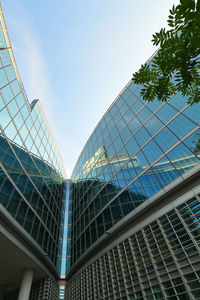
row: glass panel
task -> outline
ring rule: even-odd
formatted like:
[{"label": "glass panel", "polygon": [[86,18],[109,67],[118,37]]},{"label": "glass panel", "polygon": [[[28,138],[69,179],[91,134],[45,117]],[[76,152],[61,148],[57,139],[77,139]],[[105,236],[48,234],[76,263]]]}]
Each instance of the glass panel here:
[{"label": "glass panel", "polygon": [[163,126],[163,124],[156,116],[152,116],[150,120],[144,125],[146,129],[147,129],[150,134],[151,135],[152,135],[157,131]]},{"label": "glass panel", "polygon": [[13,117],[15,116],[18,111],[18,108],[16,103],[14,99],[13,101],[12,101],[8,104],[8,108]]},{"label": "glass panel", "polygon": [[174,107],[179,111],[187,104],[187,99],[188,101],[187,97],[184,97],[179,93],[177,94],[170,99],[168,103]]},{"label": "glass panel", "polygon": [[16,95],[21,91],[19,85],[17,81],[15,79],[15,81],[11,83],[11,85],[14,95]]},{"label": "glass panel", "polygon": [[13,140],[17,132],[15,126],[14,127],[13,123],[10,123],[8,127],[5,129],[5,133],[9,139],[10,138],[12,140]]},{"label": "glass panel", "polygon": [[2,31],[0,31],[0,47],[2,48],[6,48],[7,47],[4,35],[4,32]]},{"label": "glass panel", "polygon": [[4,70],[5,69],[0,69],[0,86],[1,88],[7,84],[8,82],[8,78],[7,80],[6,74]]},{"label": "glass panel", "polygon": [[194,122],[196,122],[199,126],[200,121],[199,119],[200,103],[198,103],[196,104],[195,102],[195,105],[187,107],[183,112],[183,114],[187,116],[189,118]]},{"label": "glass panel", "polygon": [[148,144],[143,147],[143,151],[147,158],[150,163],[151,163],[160,156],[162,155],[162,152],[155,142],[156,141],[151,140]]},{"label": "glass panel", "polygon": [[13,99],[13,94],[9,85],[5,86],[2,90],[2,92],[4,99],[6,102],[7,103]]},{"label": "glass panel", "polygon": [[142,123],[144,123],[149,117],[152,113],[147,107],[144,107],[138,114],[137,116],[138,118],[141,122]]},{"label": "glass panel", "polygon": [[160,131],[154,138],[157,143],[159,144],[163,151],[165,151],[178,142],[178,140],[176,136],[167,128],[166,127]]},{"label": "glass panel", "polygon": [[180,114],[174,120],[168,124],[168,127],[176,134],[178,138],[181,138],[191,131],[194,127],[195,129],[196,124],[191,121],[187,118]]},{"label": "glass panel", "polygon": [[162,106],[158,112],[156,112],[156,116],[161,119],[163,123],[165,123],[171,119],[176,113],[177,115],[177,111],[166,103],[163,107]]},{"label": "glass panel", "polygon": [[14,80],[16,77],[13,66],[9,66],[6,68],[6,72],[10,81]]},{"label": "glass panel", "polygon": [[5,130],[5,128],[11,120],[10,116],[6,108],[4,108],[0,113],[0,117],[1,125]]},{"label": "glass panel", "polygon": [[195,157],[194,156],[185,145],[181,143],[174,149],[167,154],[167,156],[171,161],[173,164],[181,173],[186,171],[193,167],[196,162],[197,162],[197,158]]},{"label": "glass panel", "polygon": [[141,147],[145,142],[151,138],[147,131],[143,126],[135,135],[135,138],[137,142],[140,146]]}]

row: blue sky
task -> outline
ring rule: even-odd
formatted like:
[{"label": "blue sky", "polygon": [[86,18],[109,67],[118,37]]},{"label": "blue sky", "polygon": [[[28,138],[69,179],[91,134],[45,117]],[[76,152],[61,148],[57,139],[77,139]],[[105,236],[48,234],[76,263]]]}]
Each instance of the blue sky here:
[{"label": "blue sky", "polygon": [[92,131],[106,110],[131,78],[133,72],[138,70],[141,64],[145,62],[156,49],[151,44],[152,34],[165,26],[169,10],[173,4],[177,4],[179,0],[145,0],[141,1],[131,0],[41,0],[1,0],[16,60],[29,100],[39,98],[42,104],[62,155],[65,166],[69,177],[81,151]]}]

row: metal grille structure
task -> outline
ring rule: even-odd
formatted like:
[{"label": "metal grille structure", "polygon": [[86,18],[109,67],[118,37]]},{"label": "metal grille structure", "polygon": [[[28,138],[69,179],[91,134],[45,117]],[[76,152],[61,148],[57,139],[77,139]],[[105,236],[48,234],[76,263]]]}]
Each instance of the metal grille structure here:
[{"label": "metal grille structure", "polygon": [[71,279],[66,290],[66,299],[111,299],[131,299],[129,300],[141,299],[200,299],[200,263],[199,259],[200,249],[200,199],[198,195],[194,195],[191,199],[171,210],[154,221],[145,226],[111,249],[87,267],[82,269],[76,277]]}]

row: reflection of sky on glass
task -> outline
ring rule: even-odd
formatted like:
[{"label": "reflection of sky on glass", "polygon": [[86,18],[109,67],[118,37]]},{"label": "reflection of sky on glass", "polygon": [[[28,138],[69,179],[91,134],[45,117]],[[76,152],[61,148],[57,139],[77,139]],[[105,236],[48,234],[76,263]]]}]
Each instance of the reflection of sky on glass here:
[{"label": "reflection of sky on glass", "polygon": [[179,1],[171,0],[167,1],[151,0],[137,2],[129,0],[125,2],[112,0],[94,1],[67,1],[61,0],[57,5],[52,1],[47,1],[1,0],[6,17],[9,32],[14,48],[15,54],[24,85],[29,97],[29,101],[36,98],[40,98],[50,124],[54,131],[68,171],[71,172],[79,154],[87,139],[97,122],[114,99],[131,77],[133,72],[139,68],[140,64],[150,57],[154,50],[150,41],[154,32],[166,24],[169,8]]}]

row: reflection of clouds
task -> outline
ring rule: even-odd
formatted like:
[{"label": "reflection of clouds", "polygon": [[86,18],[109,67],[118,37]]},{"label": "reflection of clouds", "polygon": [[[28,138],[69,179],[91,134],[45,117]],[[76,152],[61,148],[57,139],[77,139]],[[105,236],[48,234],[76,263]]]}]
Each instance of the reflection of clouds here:
[{"label": "reflection of clouds", "polygon": [[10,123],[9,126],[5,129],[5,133],[7,137],[8,136],[11,140],[13,140],[16,134],[17,133],[15,128],[13,124],[14,123]]},{"label": "reflection of clouds", "polygon": [[131,123],[128,123],[128,126],[133,133],[141,124],[138,120],[139,119],[135,118],[134,119],[129,122]]},{"label": "reflection of clouds", "polygon": [[0,113],[0,125],[4,128],[7,126],[10,121],[11,120],[9,115],[6,109],[4,108]]},{"label": "reflection of clouds", "polygon": [[123,119],[124,118],[120,119],[118,123],[117,122],[117,127],[118,127],[120,131],[124,128],[126,124],[125,123]]},{"label": "reflection of clouds", "polygon": [[128,123],[134,115],[132,111],[130,110],[126,112],[123,117],[126,122]]},{"label": "reflection of clouds", "polygon": [[155,117],[153,117],[144,125],[147,130],[152,134],[153,134],[163,126],[163,125],[159,119]]}]

